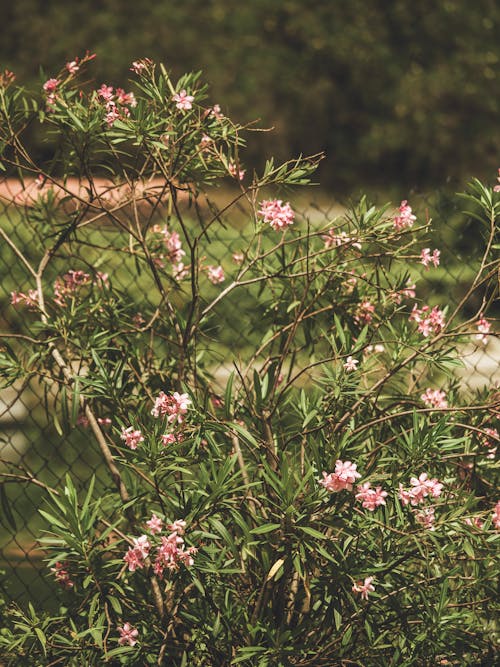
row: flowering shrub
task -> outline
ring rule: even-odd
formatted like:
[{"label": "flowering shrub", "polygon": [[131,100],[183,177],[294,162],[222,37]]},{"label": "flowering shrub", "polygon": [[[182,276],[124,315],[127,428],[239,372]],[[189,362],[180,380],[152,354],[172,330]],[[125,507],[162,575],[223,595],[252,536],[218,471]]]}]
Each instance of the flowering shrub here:
[{"label": "flowering shrub", "polygon": [[[39,542],[46,551],[47,575],[60,585],[60,614],[12,607],[0,639],[5,664],[263,666],[493,664],[495,657],[495,564],[493,547],[500,524],[495,482],[499,392],[495,386],[476,395],[461,388],[454,375],[463,344],[481,344],[494,333],[493,305],[497,296],[496,224],[500,205],[493,188],[474,181],[465,197],[484,238],[484,255],[469,290],[453,313],[445,302],[423,304],[416,281],[419,271],[440,264],[439,251],[421,250],[430,229],[404,200],[398,210],[370,206],[365,198],[343,217],[315,227],[269,190],[307,183],[318,159],[299,159],[277,167],[272,160],[246,186],[240,178],[245,132],[214,105],[205,107],[206,89],[193,74],[172,82],[165,69],[147,59],[133,62],[134,94],[107,84],[86,92],[77,81],[92,55],[70,62],[32,97],[4,77],[0,90],[2,157],[4,169],[21,171],[45,183],[32,204],[37,216],[27,206],[19,223],[33,230],[33,245],[24,251],[2,227],[0,233],[27,274],[8,307],[21,314],[21,331],[1,348],[1,369],[5,384],[36,375],[56,396],[50,410],[68,429],[87,428],[110,476],[106,494],[77,489],[68,475],[62,488],[48,488],[34,473],[8,475],[46,487],[47,503],[40,511],[48,525]],[[224,337],[220,311],[226,302],[235,321],[251,295],[254,331],[223,380],[217,378],[210,347]],[[56,178],[55,163],[35,164],[23,144],[24,131],[36,120],[45,128],[65,169],[63,179]],[[208,261],[212,231],[243,209],[246,228],[238,235],[239,249]],[[208,183],[236,177],[240,193],[223,208],[204,204]],[[144,286],[140,302],[115,287],[112,270],[114,257]],[[99,190],[96,179],[104,167],[115,175],[108,191]],[[96,244],[93,229],[107,223],[107,247]],[[85,176],[85,187],[74,193],[67,184],[69,175]],[[479,301],[480,309],[468,318],[463,313]]]}]

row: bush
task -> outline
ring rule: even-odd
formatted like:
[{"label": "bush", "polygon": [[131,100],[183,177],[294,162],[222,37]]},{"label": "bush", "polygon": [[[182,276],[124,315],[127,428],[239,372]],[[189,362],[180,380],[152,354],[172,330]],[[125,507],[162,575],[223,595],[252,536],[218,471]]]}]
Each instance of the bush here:
[{"label": "bush", "polygon": [[[21,244],[5,225],[0,233],[25,275],[11,296],[20,333],[4,336],[1,360],[4,384],[34,378],[47,389],[49,414],[63,433],[86,428],[98,446],[110,483],[97,493],[93,483],[79,491],[69,475],[62,488],[49,488],[34,474],[28,479],[47,488],[47,502],[40,511],[48,526],[40,541],[47,552],[47,573],[62,585],[59,614],[11,606],[0,641],[6,664],[257,665],[493,665],[496,656],[494,549],[500,511],[495,494],[498,387],[471,396],[454,377],[464,343],[484,344],[493,333],[487,312],[497,297],[496,223],[500,206],[497,192],[475,180],[464,196],[471,216],[481,223],[484,256],[458,308],[419,303],[410,274],[439,264],[439,251],[422,247],[431,227],[403,201],[398,209],[372,207],[365,198],[343,216],[320,225],[300,216],[275,190],[307,183],[319,158],[299,159],[277,166],[270,159],[261,174],[246,177],[242,163],[245,129],[231,122],[217,106],[203,106],[206,90],[196,73],[172,82],[164,68],[146,60],[134,62],[135,94],[106,86],[81,93],[78,78],[92,57],[88,54],[45,83],[40,94],[27,94],[4,75],[0,94],[4,169],[38,179],[39,190],[25,197],[18,223],[25,235]],[[35,164],[23,145],[23,133],[36,121],[56,148],[49,164]],[[239,195],[220,208],[209,200],[210,188],[227,179],[239,184]],[[252,307],[252,328],[242,346],[226,331]],[[236,241],[238,250],[229,258],[214,241],[218,232]],[[221,355],[234,362],[222,381],[215,364]],[[466,320],[462,312],[481,293],[481,308]],[[119,287],[118,274],[131,280],[128,290]]]}]

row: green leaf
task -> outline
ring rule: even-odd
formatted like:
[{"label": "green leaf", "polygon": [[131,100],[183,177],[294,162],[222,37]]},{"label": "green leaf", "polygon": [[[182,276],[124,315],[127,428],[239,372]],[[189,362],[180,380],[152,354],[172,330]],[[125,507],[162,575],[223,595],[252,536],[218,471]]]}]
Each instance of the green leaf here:
[{"label": "green leaf", "polygon": [[328,538],[324,535],[324,534],[317,530],[308,526],[297,526],[298,529],[311,536],[316,538],[317,539],[324,540]]},{"label": "green leaf", "polygon": [[280,528],[281,527],[279,523],[270,523],[251,529],[250,532],[251,534],[258,535],[265,534],[276,530]]}]

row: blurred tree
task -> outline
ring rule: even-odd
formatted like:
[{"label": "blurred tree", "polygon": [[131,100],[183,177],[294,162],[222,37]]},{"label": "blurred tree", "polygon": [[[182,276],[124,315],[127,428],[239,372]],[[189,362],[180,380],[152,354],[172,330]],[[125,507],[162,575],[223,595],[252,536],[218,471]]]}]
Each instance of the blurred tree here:
[{"label": "blurred tree", "polygon": [[386,187],[398,183],[402,188],[419,187],[467,177],[472,173],[492,179],[498,163],[500,81],[498,77],[500,6],[495,0],[453,0],[413,2],[409,0],[317,0],[313,7],[301,0],[254,0],[248,4],[230,0],[186,0],[182,3],[156,0],[89,0],[69,5],[65,0],[18,0],[3,7],[0,48],[0,62],[17,72],[20,82],[37,76],[40,64],[47,75],[54,73],[63,63],[88,49],[99,53],[92,71],[98,85],[103,81],[124,86],[130,61],[145,55],[168,64],[175,76],[188,69],[203,69],[212,86],[212,97],[243,123],[260,117],[262,127],[276,127],[275,133],[257,134],[251,158],[259,163],[271,152],[281,157],[300,152],[327,151],[321,181],[340,190],[354,189],[361,183]]}]

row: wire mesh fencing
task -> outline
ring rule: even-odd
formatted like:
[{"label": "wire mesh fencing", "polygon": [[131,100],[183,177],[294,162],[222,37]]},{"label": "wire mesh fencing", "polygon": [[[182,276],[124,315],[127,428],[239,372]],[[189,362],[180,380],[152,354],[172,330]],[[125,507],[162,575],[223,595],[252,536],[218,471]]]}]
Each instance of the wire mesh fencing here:
[{"label": "wire mesh fencing", "polygon": [[[54,600],[54,582],[47,575],[39,540],[43,522],[37,510],[43,505],[47,487],[60,489],[67,473],[84,488],[95,474],[97,492],[105,490],[109,480],[94,439],[83,422],[69,432],[61,426],[53,409],[54,397],[48,386],[33,378],[2,390],[0,402],[0,483],[1,519],[0,550],[0,588],[6,598],[22,604],[31,598],[50,608]],[[442,224],[428,241],[441,250],[441,265],[432,272],[419,268],[420,285],[430,301],[443,302],[443,298],[451,310],[459,304],[466,285],[473,275],[479,261],[479,238],[472,224],[460,222],[449,202],[444,200],[438,213]],[[249,288],[244,294],[240,291],[226,300],[223,307],[213,309],[213,326],[204,340],[205,370],[222,394],[228,376],[236,364],[240,366],[250,360],[255,342],[255,318],[263,315],[258,307],[259,291]],[[89,226],[87,235],[83,234],[73,256],[81,265],[108,272],[110,281],[129,299],[136,303],[138,312],[150,293],[149,279],[137,275],[133,258],[123,256],[118,262],[110,262],[104,250],[109,244],[109,236],[117,233],[112,227],[102,223],[98,228]],[[458,371],[464,389],[500,384],[500,345],[494,336],[489,336],[486,344],[478,345],[473,342],[462,350],[463,368]],[[0,330],[13,337],[22,331],[22,317],[10,304],[13,290],[28,291],[32,287],[26,273],[11,247],[4,242],[0,254],[2,320]],[[11,189],[1,200],[0,220],[15,243],[28,253],[33,240],[22,222],[25,217],[44,214],[34,208],[30,199],[21,200]],[[218,263],[221,256],[230,257],[242,251],[246,239],[240,225],[233,227],[213,227],[202,260],[207,265]],[[342,209],[337,206],[320,209],[303,204],[302,216],[319,228],[338,216]],[[480,308],[480,303],[466,305],[472,310]],[[272,320],[272,312],[264,315]]]}]

